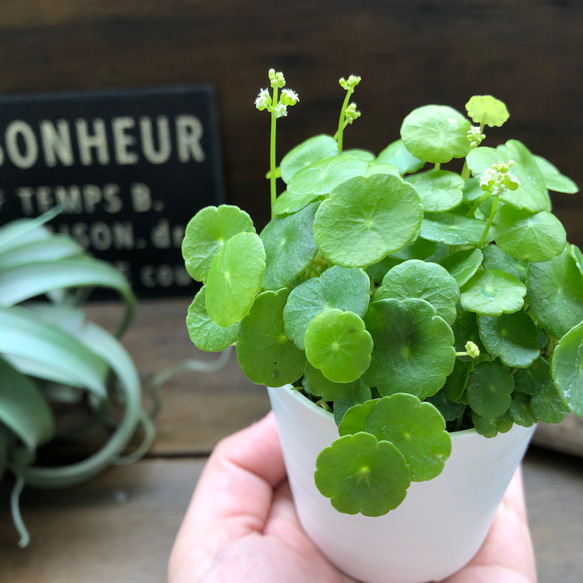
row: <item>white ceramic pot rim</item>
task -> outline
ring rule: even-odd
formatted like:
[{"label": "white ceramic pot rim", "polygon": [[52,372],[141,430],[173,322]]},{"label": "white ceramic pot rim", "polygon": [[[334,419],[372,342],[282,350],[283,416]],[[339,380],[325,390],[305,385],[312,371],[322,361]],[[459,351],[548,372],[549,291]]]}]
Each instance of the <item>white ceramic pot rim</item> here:
[{"label": "white ceramic pot rim", "polygon": [[[302,393],[300,388],[294,387],[291,385],[286,385],[274,390],[288,390],[291,396],[304,406],[306,406],[316,414],[323,417],[325,419],[334,421],[334,415],[320,407],[304,395]],[[453,438],[462,440],[466,438],[474,437],[477,433],[474,428],[467,429],[448,433]]]}]

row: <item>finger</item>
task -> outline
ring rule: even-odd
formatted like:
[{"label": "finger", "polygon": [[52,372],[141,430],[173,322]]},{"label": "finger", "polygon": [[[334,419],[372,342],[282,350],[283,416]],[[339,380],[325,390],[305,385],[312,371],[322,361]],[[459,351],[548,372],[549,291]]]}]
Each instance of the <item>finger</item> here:
[{"label": "finger", "polygon": [[233,536],[242,536],[251,531],[261,531],[269,514],[274,488],[285,476],[285,468],[275,420],[272,412],[259,422],[221,441],[214,450],[205,467],[184,520],[183,528],[203,533],[219,529]]},{"label": "finger", "polygon": [[302,531],[302,530],[293,500],[289,482],[285,480],[276,488],[270,513],[264,529],[264,534],[278,536],[286,539],[286,533],[292,531]]}]

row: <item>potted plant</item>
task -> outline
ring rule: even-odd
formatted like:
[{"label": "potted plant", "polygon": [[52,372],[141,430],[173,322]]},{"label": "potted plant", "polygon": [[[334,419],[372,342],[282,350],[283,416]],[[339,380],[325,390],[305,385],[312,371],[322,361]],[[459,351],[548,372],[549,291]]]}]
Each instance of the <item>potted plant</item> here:
[{"label": "potted plant", "polygon": [[561,222],[552,214],[548,191],[575,193],[578,187],[554,166],[514,139],[496,147],[483,145],[486,129],[502,125],[510,117],[504,103],[490,96],[473,96],[466,105],[467,117],[450,107],[431,105],[413,110],[403,121],[400,137],[378,154],[343,147],[343,130],[361,115],[350,100],[360,77],[339,80],[346,93],[335,135],[316,135],[293,149],[276,165],[276,123],[298,99],[279,72],[269,71],[270,89],[261,90],[255,105],[271,114],[270,182],[272,219],[258,236],[247,213],[232,205],[203,208],[188,224],[182,248],[187,269],[203,285],[188,310],[187,325],[193,342],[202,350],[219,351],[234,343],[242,371],[255,383],[267,385],[278,424],[294,498],[303,527],[329,557],[348,573],[366,581],[412,583],[445,577],[464,565],[480,547],[500,500],[538,422],[557,423],[570,411],[583,417],[583,254],[568,242]]},{"label": "potted plant", "polygon": [[[35,219],[21,219],[0,226],[0,480],[8,473],[14,478],[11,506],[14,523],[21,535],[20,546],[27,546],[29,536],[19,511],[19,496],[24,486],[53,489],[76,485],[94,476],[110,465],[128,463],[139,458],[146,452],[154,437],[153,423],[142,407],[140,381],[134,364],[118,340],[131,323],[137,302],[128,282],[120,272],[107,263],[92,257],[73,238],[52,233],[44,224],[57,214],[57,209]],[[67,465],[49,467],[37,459],[38,450],[52,441],[75,438],[85,439],[86,432],[101,426],[107,429],[107,438],[98,450],[83,459]],[[124,299],[125,311],[115,335],[87,319],[83,306],[87,295],[93,287],[110,288]],[[125,455],[126,446],[141,426],[145,440],[133,453]],[[74,413],[74,423],[69,423],[66,413]]]}]

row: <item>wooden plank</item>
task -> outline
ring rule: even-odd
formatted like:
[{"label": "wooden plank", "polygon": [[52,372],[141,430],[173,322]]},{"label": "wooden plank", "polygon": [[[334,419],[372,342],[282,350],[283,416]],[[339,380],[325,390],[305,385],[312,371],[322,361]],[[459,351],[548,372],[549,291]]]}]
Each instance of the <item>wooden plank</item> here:
[{"label": "wooden plank", "polygon": [[551,425],[542,423],[538,426],[533,439],[533,443],[542,447],[577,456],[583,457],[583,419],[577,417],[573,414],[569,414],[561,424]]},{"label": "wooden plank", "polygon": [[158,583],[165,580],[166,565],[171,547],[204,461],[190,460],[156,460],[142,462],[132,466],[112,468],[87,484],[62,491],[45,491],[25,490],[22,496],[23,517],[30,531],[32,539],[28,548],[21,550],[16,547],[18,540],[5,505],[7,495],[6,488],[1,488],[0,533],[0,580],[13,583],[101,583],[105,582],[126,583]]},{"label": "wooden plank", "polygon": [[[195,459],[149,459],[130,466],[112,468],[86,484],[62,491],[43,491],[25,490],[22,497],[23,515],[32,536],[32,542],[26,550],[16,548],[17,538],[7,508],[7,482],[0,487],[0,580],[15,583],[102,583],[109,580],[118,583],[158,583],[165,580],[166,564],[173,541],[204,461]],[[542,450],[531,449],[526,458],[524,466],[529,515],[541,582],[581,583],[583,579],[583,468],[581,463],[565,456],[550,455]]]},{"label": "wooden plank", "polygon": [[535,549],[540,582],[583,583],[583,464],[580,459],[538,449],[531,447],[524,464],[524,471],[529,520]]}]

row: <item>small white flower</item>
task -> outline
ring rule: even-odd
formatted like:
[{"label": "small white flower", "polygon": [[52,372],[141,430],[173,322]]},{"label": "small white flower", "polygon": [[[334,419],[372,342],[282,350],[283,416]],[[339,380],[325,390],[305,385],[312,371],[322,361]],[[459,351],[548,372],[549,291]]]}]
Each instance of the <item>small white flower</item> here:
[{"label": "small white flower", "polygon": [[261,111],[266,109],[270,107],[271,103],[271,98],[267,89],[261,89],[255,101],[255,105],[257,109]]},{"label": "small white flower", "polygon": [[485,171],[480,180],[481,189],[495,196],[503,195],[508,190],[515,190],[519,187],[520,183],[519,179],[508,170],[515,164],[512,160],[507,163],[501,162],[493,165]]},{"label": "small white flower", "polygon": [[484,140],[486,136],[481,131],[479,126],[472,126],[468,132],[467,131],[467,136],[470,143],[471,148],[474,148],[480,145],[480,143]]},{"label": "small white flower", "polygon": [[275,106],[274,110],[276,118],[279,118],[287,116],[287,108],[284,104],[280,102]]},{"label": "small white flower", "polygon": [[286,106],[292,106],[299,102],[299,98],[296,92],[287,88],[282,90],[280,101]]}]

